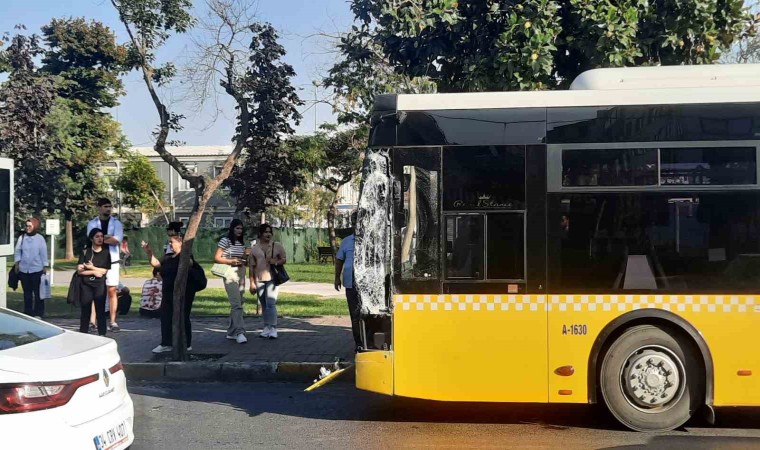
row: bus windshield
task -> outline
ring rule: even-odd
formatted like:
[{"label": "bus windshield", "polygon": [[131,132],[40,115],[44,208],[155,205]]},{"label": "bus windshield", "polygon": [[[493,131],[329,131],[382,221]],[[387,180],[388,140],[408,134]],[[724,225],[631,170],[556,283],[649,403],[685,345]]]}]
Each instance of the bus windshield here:
[{"label": "bus windshield", "polygon": [[356,228],[354,259],[354,275],[357,289],[359,293],[363,313],[377,315],[386,313],[388,305],[386,294],[387,276],[390,272],[390,219],[389,200],[391,189],[389,149],[368,150],[364,162]]}]

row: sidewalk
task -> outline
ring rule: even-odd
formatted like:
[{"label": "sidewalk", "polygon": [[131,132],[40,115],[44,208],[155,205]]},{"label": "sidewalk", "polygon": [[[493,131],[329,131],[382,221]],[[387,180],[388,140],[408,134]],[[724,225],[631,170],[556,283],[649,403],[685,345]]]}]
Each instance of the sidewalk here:
[{"label": "sidewalk", "polygon": [[[257,338],[263,324],[261,318],[248,316],[246,320],[248,343],[240,344],[225,338],[228,322],[228,317],[208,317],[192,318],[192,354],[199,359],[207,359],[219,362],[294,362],[331,363],[337,358],[347,361],[353,361],[353,342],[349,316],[327,316],[307,318],[280,318],[278,322],[278,339],[273,340]],[[160,343],[160,320],[133,316],[134,312],[130,312],[129,318],[123,316],[119,318],[120,332],[106,334],[117,342],[120,355],[123,363],[163,362],[170,358],[169,354],[154,355],[151,350]],[[78,319],[50,319],[49,322],[70,330],[78,330]]]},{"label": "sidewalk", "polygon": [[[307,282],[289,281],[279,287],[280,292],[328,297],[338,297],[345,298],[344,291],[339,292],[335,290],[333,285],[328,283],[319,283]],[[73,271],[69,270],[60,271],[56,269],[54,281],[56,286],[68,286],[70,282]],[[145,278],[122,277],[121,282],[130,289],[141,289],[144,282]],[[216,277],[209,277],[207,288],[224,288],[223,279]]]}]

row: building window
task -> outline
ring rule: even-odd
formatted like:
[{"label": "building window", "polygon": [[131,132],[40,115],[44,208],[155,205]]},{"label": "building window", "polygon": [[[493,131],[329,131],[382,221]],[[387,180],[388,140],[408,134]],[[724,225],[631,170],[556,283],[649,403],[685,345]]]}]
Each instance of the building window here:
[{"label": "building window", "polygon": [[[194,189],[190,185],[188,181],[178,176],[179,180],[178,187],[179,191],[191,191]],[[189,172],[193,174],[198,174],[198,169],[197,165],[190,165],[186,165]]]},{"label": "building window", "polygon": [[233,219],[232,217],[218,217],[214,218],[214,226],[217,228],[229,228],[230,225]]},{"label": "building window", "polygon": [[[222,165],[214,165],[212,168],[212,178],[216,178],[222,171],[224,166]],[[228,186],[223,183],[220,187],[220,189],[227,191],[231,190],[230,189],[229,186]]]}]

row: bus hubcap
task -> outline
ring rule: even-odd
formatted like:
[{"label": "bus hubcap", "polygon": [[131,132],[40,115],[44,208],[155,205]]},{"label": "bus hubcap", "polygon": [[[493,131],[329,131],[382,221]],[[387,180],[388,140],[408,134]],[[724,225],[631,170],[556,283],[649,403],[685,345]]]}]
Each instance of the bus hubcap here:
[{"label": "bus hubcap", "polygon": [[628,400],[639,409],[649,409],[658,408],[668,404],[681,393],[681,375],[682,371],[680,362],[677,357],[664,349],[658,348],[647,348],[637,350],[628,358],[621,377],[621,384]]}]

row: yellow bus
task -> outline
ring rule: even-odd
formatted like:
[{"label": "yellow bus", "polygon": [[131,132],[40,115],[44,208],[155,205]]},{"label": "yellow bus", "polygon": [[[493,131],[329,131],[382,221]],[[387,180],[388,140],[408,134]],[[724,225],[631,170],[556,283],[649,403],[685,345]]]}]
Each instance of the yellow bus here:
[{"label": "yellow bus", "polygon": [[680,426],[703,408],[714,420],[713,406],[760,406],[760,194],[758,154],[760,147],[760,64],[591,70],[579,76],[568,91],[470,93],[378,96],[374,105],[359,204],[354,270],[362,305],[362,350],[356,356],[356,387],[388,395],[443,401],[574,403],[604,403],[619,421],[635,431],[669,430]]}]

